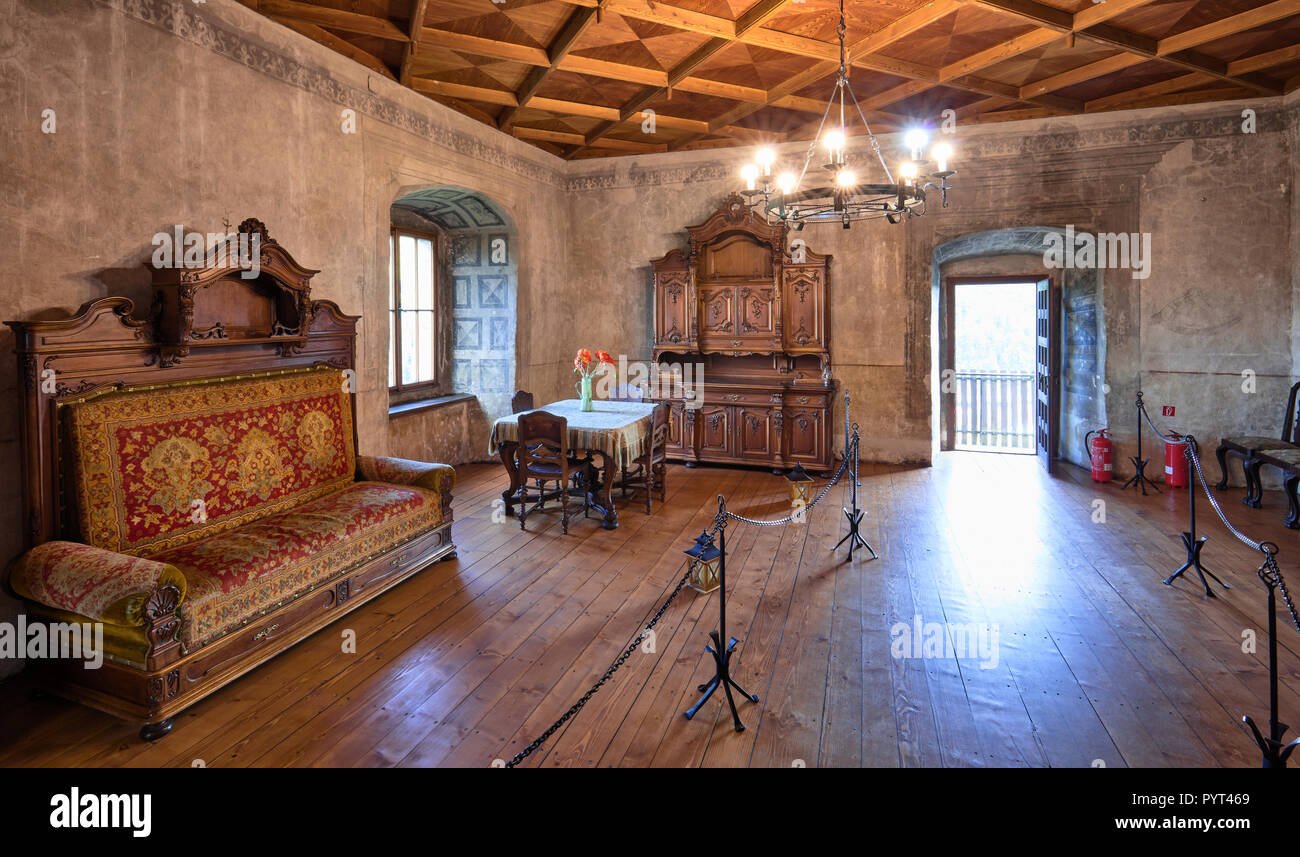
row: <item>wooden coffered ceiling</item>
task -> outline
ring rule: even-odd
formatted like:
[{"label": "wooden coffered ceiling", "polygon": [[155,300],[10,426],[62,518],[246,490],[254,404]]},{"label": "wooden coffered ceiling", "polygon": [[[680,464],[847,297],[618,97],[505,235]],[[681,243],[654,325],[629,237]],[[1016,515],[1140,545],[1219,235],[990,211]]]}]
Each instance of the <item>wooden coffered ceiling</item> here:
[{"label": "wooden coffered ceiling", "polygon": [[[303,0],[240,0],[274,20],[445,105],[562,157],[577,158],[811,139],[831,91],[838,62],[838,0]],[[932,123],[948,108],[963,122],[986,122],[1280,94],[1300,84],[1300,0],[846,0],[851,82],[874,130],[891,131],[919,121]]]}]

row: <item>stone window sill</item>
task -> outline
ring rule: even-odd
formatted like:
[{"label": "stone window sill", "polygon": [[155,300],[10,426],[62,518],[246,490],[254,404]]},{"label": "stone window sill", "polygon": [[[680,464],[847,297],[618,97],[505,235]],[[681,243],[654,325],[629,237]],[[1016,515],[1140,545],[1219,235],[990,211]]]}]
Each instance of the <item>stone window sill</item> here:
[{"label": "stone window sill", "polygon": [[463,402],[473,401],[477,398],[473,394],[461,393],[452,395],[433,397],[389,406],[388,413],[390,418],[431,410]]}]

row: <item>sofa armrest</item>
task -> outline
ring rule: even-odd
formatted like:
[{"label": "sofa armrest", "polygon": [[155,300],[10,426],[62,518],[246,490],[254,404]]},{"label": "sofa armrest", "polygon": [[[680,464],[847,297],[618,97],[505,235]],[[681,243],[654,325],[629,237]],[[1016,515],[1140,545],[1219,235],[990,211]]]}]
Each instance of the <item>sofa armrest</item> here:
[{"label": "sofa armrest", "polygon": [[174,614],[186,591],[186,579],[178,569],[168,564],[70,541],[50,541],[39,545],[19,557],[14,563],[9,578],[11,589],[22,597],[48,607],[111,624],[125,626],[153,626],[167,614]]},{"label": "sofa armrest", "polygon": [[449,494],[455,484],[456,474],[454,469],[449,465],[383,456],[358,456],[357,479],[362,480],[383,482],[420,487],[439,493]]}]

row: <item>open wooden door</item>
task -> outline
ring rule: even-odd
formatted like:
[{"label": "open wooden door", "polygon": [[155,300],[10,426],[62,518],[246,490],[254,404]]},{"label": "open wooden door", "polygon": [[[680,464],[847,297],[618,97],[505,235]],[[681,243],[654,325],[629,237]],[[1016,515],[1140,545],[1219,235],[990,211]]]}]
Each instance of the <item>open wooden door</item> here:
[{"label": "open wooden door", "polygon": [[1036,300],[1036,377],[1035,430],[1038,457],[1049,474],[1054,472],[1058,453],[1060,399],[1060,290],[1049,277],[1037,281]]}]

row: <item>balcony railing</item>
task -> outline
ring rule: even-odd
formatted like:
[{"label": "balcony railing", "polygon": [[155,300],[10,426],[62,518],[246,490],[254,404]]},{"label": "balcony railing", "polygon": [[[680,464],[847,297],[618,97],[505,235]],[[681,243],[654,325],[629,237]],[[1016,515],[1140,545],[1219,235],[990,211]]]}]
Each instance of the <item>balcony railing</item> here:
[{"label": "balcony railing", "polygon": [[956,401],[955,410],[955,445],[957,449],[978,450],[993,450],[1028,453],[1034,452],[1035,377],[1032,373],[977,372],[958,372],[954,374]]}]

